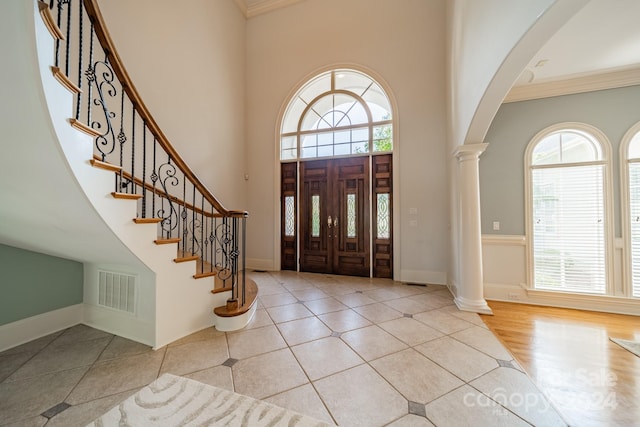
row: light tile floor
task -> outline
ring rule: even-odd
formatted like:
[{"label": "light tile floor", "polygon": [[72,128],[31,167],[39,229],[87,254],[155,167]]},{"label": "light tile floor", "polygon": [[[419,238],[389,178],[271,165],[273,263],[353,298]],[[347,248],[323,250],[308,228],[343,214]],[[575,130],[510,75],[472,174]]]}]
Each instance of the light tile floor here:
[{"label": "light tile floor", "polygon": [[240,332],[224,333],[208,328],[155,351],[145,346],[83,325],[79,325],[0,353],[0,426],[83,426],[166,372],[183,376],[267,401],[331,423],[347,426],[527,426],[566,426],[564,422],[476,314],[458,311],[448,290],[437,285],[417,286],[385,280],[284,272],[250,274],[259,286],[259,305],[252,323]]}]

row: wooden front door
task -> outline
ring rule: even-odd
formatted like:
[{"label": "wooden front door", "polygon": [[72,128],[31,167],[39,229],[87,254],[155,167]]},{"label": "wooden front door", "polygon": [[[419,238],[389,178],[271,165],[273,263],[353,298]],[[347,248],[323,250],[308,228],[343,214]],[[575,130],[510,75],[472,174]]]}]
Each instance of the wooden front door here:
[{"label": "wooden front door", "polygon": [[309,161],[300,163],[300,267],[301,271],[362,276],[368,277],[370,273],[370,203],[369,158],[364,157]]}]

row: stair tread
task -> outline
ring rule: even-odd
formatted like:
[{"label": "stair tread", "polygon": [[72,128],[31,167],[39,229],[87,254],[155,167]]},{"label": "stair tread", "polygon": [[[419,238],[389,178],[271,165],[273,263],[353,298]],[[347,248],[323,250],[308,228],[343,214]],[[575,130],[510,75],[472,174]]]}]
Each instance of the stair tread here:
[{"label": "stair tread", "polygon": [[134,218],[133,221],[138,224],[153,223],[158,223],[162,221],[162,218]]},{"label": "stair tread", "polygon": [[111,193],[114,198],[121,199],[126,199],[137,200],[143,197],[142,196],[142,195],[137,194],[121,193],[117,192],[113,192]]},{"label": "stair tread", "polygon": [[194,261],[198,260],[200,257],[197,255],[189,255],[187,256],[180,256],[174,259],[174,262],[178,263]]},{"label": "stair tread", "polygon": [[154,243],[159,244],[165,244],[178,243],[180,242],[180,238],[159,238],[155,240],[154,239]]},{"label": "stair tread", "polygon": [[251,308],[257,301],[258,287],[256,283],[250,278],[246,278],[246,293],[245,304],[233,309],[228,309],[226,305],[225,306],[217,307],[213,310],[215,314],[221,317],[233,317],[241,315],[247,313]]}]

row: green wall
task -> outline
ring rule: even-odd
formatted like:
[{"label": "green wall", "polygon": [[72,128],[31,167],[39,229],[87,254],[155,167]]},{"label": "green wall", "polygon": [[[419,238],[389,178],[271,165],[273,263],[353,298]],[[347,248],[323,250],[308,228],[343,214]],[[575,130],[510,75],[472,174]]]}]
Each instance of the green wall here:
[{"label": "green wall", "polygon": [[[640,121],[640,86],[630,87],[527,101],[503,104],[493,120],[484,142],[490,143],[480,158],[480,185],[482,228],[482,234],[525,235],[524,155],[528,144],[538,132],[554,124],[564,122],[581,122],[596,127],[606,135],[611,145],[614,192],[613,198],[616,236],[620,236],[620,189],[619,150],[621,140],[626,132],[636,123]],[[499,221],[501,226],[499,231],[493,231],[492,226],[493,221]]]},{"label": "green wall", "polygon": [[73,261],[24,250],[0,244],[0,325],[2,325],[43,313],[83,302],[83,264]]}]

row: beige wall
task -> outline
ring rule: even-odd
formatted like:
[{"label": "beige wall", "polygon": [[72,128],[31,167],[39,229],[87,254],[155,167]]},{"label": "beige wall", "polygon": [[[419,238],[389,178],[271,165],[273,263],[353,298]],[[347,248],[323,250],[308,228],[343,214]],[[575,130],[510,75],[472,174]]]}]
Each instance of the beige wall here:
[{"label": "beige wall", "polygon": [[[398,207],[396,211],[399,261],[395,266],[397,279],[445,283],[446,278],[448,234],[447,227],[447,190],[445,136],[445,2],[441,0],[405,0],[401,2],[386,0],[309,0],[249,20],[247,24],[247,160],[249,179],[249,205],[250,211],[248,257],[266,268],[280,266],[274,264],[279,250],[273,239],[279,235],[277,223],[279,216],[277,177],[277,140],[278,114],[292,92],[310,76],[330,66],[354,64],[366,71],[370,70],[385,81],[397,103],[396,180]],[[418,209],[418,215],[408,215],[410,206]],[[408,227],[411,219],[418,220],[418,227]]]},{"label": "beige wall", "polygon": [[178,4],[172,1],[140,0],[100,0],[99,4],[115,44],[138,90],[152,114],[173,145],[203,182],[228,209],[246,210],[244,172],[245,18],[232,0],[192,0]]}]

